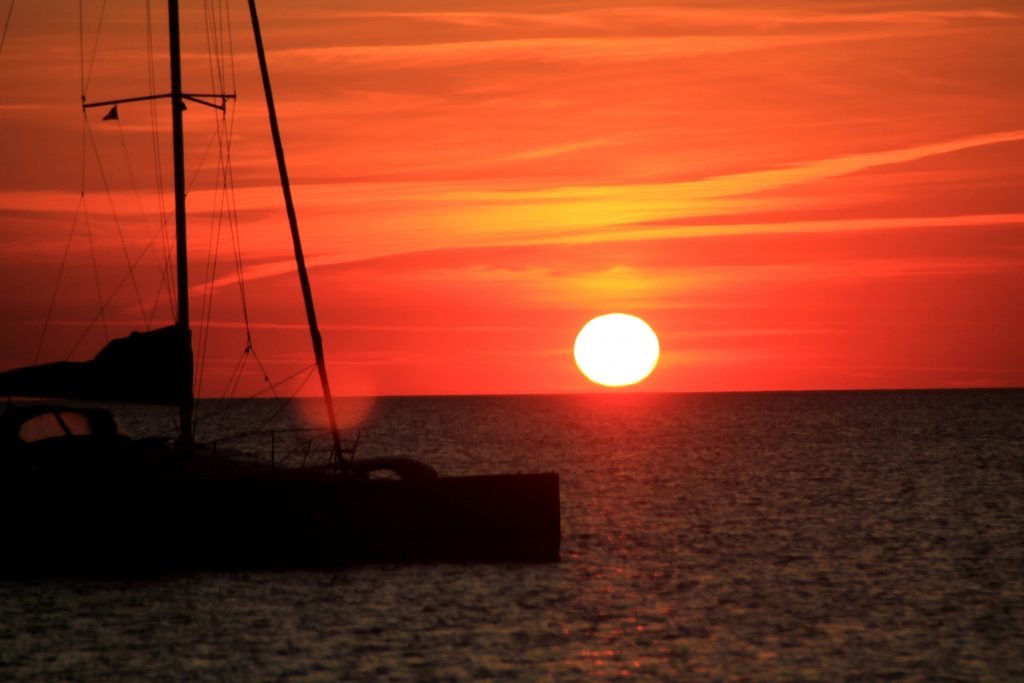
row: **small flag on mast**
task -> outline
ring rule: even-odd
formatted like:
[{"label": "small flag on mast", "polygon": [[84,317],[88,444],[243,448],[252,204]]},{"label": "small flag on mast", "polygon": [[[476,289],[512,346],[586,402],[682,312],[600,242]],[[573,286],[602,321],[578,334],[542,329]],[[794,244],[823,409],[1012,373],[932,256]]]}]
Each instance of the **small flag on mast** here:
[{"label": "small flag on mast", "polygon": [[119,116],[117,106],[115,104],[103,118],[102,121],[113,120],[119,120]]}]

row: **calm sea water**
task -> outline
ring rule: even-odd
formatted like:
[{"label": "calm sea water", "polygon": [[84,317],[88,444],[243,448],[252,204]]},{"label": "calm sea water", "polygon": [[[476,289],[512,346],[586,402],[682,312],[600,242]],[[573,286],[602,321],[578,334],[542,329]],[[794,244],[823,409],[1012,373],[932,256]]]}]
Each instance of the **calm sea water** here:
[{"label": "calm sea water", "polygon": [[[365,414],[359,453],[418,455],[448,474],[558,470],[562,477],[563,561],[545,565],[373,565],[321,572],[204,573],[137,580],[66,579],[0,579],[0,678],[78,680],[581,680],[616,679],[718,681],[1024,681],[1024,390],[1001,391],[786,393],[714,395],[619,395],[386,399],[346,408],[351,417]],[[235,405],[237,424],[269,410],[270,403]],[[128,416],[131,429],[146,427],[146,418]]]}]

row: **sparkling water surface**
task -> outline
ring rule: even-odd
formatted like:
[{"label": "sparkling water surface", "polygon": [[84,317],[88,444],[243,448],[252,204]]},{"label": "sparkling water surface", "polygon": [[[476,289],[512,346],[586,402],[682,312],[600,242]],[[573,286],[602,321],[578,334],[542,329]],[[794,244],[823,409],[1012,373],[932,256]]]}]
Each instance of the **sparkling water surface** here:
[{"label": "sparkling water surface", "polygon": [[[362,416],[360,455],[415,454],[448,474],[553,471],[561,473],[563,560],[555,564],[432,564],[359,566],[331,571],[204,573],[134,579],[0,578],[0,678],[24,680],[594,680],[617,679],[711,681],[1021,681],[1024,674],[1024,390],[421,398],[393,398],[343,407],[348,417]],[[235,405],[237,425],[275,408],[267,401]],[[160,421],[129,413],[124,426],[136,432]],[[297,419],[316,420],[316,403],[308,403]]]}]

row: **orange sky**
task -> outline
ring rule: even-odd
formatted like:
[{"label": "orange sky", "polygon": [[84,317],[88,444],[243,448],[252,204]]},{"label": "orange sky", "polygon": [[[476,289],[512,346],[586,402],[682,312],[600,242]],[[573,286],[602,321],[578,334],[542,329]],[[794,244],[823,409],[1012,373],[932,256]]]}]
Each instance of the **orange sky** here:
[{"label": "orange sky", "polygon": [[[644,317],[662,338],[662,363],[638,389],[661,391],[770,390],[1024,385],[1024,7],[1018,1],[764,2],[521,1],[263,1],[261,15],[302,230],[336,393],[420,394],[574,392],[595,389],[572,365],[576,331],[593,315],[620,310]],[[82,77],[77,5],[47,0],[17,4],[0,60],[0,369],[32,363],[79,199],[83,164],[82,81],[89,101],[148,94],[145,5],[110,0],[94,53],[101,2],[86,3]],[[101,123],[103,111],[91,110],[85,148],[86,220],[80,212],[40,361],[91,357],[109,337],[170,320],[170,302],[158,276],[162,255],[149,104],[122,105],[120,121]],[[256,353],[274,379],[306,368],[311,362],[244,2],[229,2],[237,107],[231,115],[234,197]],[[203,282],[216,283],[202,393],[217,396],[243,350],[228,226],[210,218],[225,196],[217,190],[216,112],[191,104],[187,113],[194,309],[202,310]],[[182,0],[186,91],[214,90],[201,2]],[[154,5],[155,91],[167,90],[165,10]],[[156,112],[163,165],[171,158],[166,105]],[[140,294],[121,286],[128,261],[135,261]],[[249,363],[242,389],[260,389],[263,376]],[[216,271],[207,269],[210,244],[221,242]],[[91,329],[101,297],[112,301]]]}]

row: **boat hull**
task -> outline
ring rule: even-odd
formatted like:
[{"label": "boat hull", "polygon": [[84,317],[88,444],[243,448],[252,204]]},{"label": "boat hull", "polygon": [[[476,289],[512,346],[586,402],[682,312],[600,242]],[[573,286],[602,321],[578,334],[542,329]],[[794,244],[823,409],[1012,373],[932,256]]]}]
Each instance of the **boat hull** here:
[{"label": "boat hull", "polygon": [[3,482],[0,503],[8,527],[4,566],[7,571],[45,573],[217,569],[331,567],[361,562],[503,562],[547,562],[559,559],[560,511],[558,475],[553,473],[444,477],[422,480],[355,480],[337,476],[277,470],[260,476],[199,478],[155,477],[20,476]]}]

